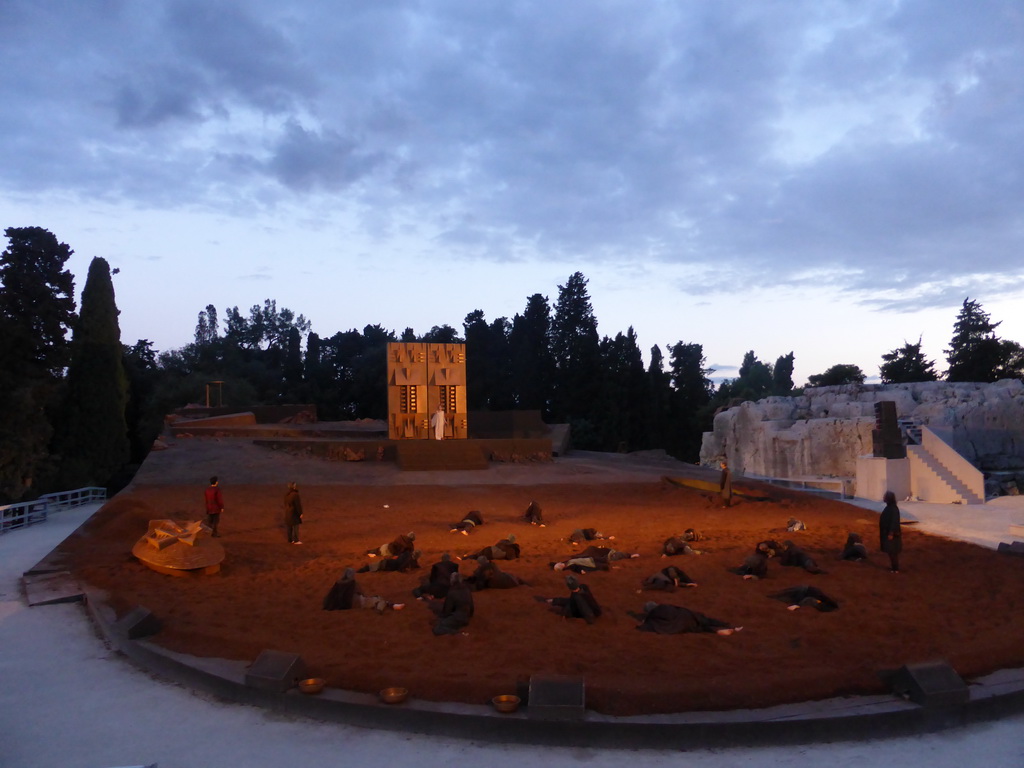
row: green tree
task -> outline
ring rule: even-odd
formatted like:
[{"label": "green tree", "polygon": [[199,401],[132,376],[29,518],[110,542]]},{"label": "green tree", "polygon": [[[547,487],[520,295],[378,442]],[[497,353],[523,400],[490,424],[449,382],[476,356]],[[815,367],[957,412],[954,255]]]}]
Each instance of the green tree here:
[{"label": "green tree", "polygon": [[648,447],[668,449],[671,443],[669,421],[671,416],[672,388],[671,377],[664,367],[664,357],[659,345],[654,345],[651,349],[651,358],[646,373],[646,425],[644,442]]},{"label": "green tree", "polygon": [[905,341],[903,347],[892,350],[882,355],[883,363],[880,367],[880,379],[882,384],[936,381],[939,377],[934,368],[934,362],[926,359],[921,349],[922,341],[920,337],[916,345]]},{"label": "green tree", "polygon": [[110,478],[128,462],[130,449],[126,419],[127,385],[114,291],[109,266],[104,258],[93,258],[82,295],[81,312],[74,326],[66,393],[54,439],[54,446],[59,462],[59,476],[63,487],[72,488],[92,484],[106,485]]},{"label": "green tree", "polygon": [[781,396],[788,395],[794,388],[793,376],[794,366],[794,354],[791,350],[791,352],[778,358],[773,368],[772,385],[771,394]]},{"label": "green tree", "polygon": [[809,376],[807,387],[818,387],[853,384],[863,384],[866,378],[859,366],[852,364],[835,364],[822,373]]},{"label": "green tree", "polygon": [[45,491],[52,427],[47,414],[70,356],[70,349],[66,333],[75,320],[74,281],[71,273],[63,268],[73,251],[47,230],[37,227],[5,229],[9,244],[0,256],[0,501],[17,501],[32,493],[31,484]]},{"label": "green tree", "polygon": [[[555,364],[554,397],[554,418],[573,424],[574,440],[582,434],[591,434],[596,418],[595,407],[600,387],[600,355],[597,322],[587,289],[588,282],[581,272],[575,272],[563,286],[559,286],[559,297],[556,304],[552,323],[551,350]],[[587,448],[586,441],[580,440],[577,444]]]},{"label": "green tree", "polygon": [[707,369],[702,344],[680,342],[669,347],[671,378],[673,389],[670,423],[672,428],[670,450],[675,457],[688,461],[694,461],[698,458],[703,432],[707,426],[704,415],[714,392],[713,384],[710,379],[713,369]]},{"label": "green tree", "polygon": [[545,418],[550,418],[554,383],[555,362],[550,349],[551,329],[551,312],[548,298],[538,293],[529,296],[523,313],[515,315],[509,335],[509,355],[511,370],[511,384],[513,401],[516,407],[523,410],[539,410]]},{"label": "green tree", "polygon": [[631,326],[625,334],[619,332],[614,338],[604,337],[600,343],[601,357],[601,379],[600,410],[605,416],[596,423],[600,438],[600,447],[605,450],[636,450],[645,446],[646,377],[642,357],[634,330]]},{"label": "green tree", "polygon": [[1022,372],[1019,350],[1020,346],[1015,342],[1005,341],[996,336],[995,330],[1001,323],[994,323],[978,302],[965,298],[954,326],[954,334],[946,351],[948,364],[946,379],[952,382],[993,382],[1003,378],[1019,377]]}]

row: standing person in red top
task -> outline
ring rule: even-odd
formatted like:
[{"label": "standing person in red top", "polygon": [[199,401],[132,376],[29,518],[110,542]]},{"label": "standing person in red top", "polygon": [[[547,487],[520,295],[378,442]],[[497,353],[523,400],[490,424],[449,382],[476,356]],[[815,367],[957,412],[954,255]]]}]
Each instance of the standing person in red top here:
[{"label": "standing person in red top", "polygon": [[205,491],[205,501],[207,517],[205,522],[212,530],[212,537],[219,537],[219,533],[218,529],[220,516],[223,511],[224,505],[222,494],[220,489],[217,476],[210,477],[210,484]]}]

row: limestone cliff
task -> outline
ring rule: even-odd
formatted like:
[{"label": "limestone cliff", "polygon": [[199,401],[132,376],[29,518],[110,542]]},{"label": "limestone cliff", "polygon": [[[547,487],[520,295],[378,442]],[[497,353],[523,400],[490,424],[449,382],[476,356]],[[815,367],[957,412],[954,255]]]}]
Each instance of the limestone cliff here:
[{"label": "limestone cliff", "polygon": [[882,385],[847,385],[806,389],[796,397],[771,397],[730,408],[715,415],[713,431],[704,433],[700,457],[702,464],[714,465],[724,454],[736,473],[778,478],[821,476],[854,477],[857,456],[871,454],[875,401],[894,400],[900,421],[929,427],[966,459],[984,472],[1024,469],[1024,381],[1005,380],[990,384],[934,382]]}]

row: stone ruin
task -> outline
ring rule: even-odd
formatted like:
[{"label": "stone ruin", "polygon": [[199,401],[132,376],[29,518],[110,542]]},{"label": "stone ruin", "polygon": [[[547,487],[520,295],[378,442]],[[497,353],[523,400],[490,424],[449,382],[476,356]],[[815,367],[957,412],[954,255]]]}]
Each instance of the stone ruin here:
[{"label": "stone ruin", "polygon": [[180,521],[161,519],[149,521],[147,532],[133,545],[132,554],[149,568],[165,575],[182,576],[195,574],[212,575],[217,573],[226,554],[221,543],[210,538],[211,529],[199,521]]},{"label": "stone ruin", "polygon": [[823,481],[816,487],[827,488],[829,478],[853,495],[864,496],[857,488],[858,460],[872,456],[877,402],[894,401],[899,424],[911,444],[925,427],[983,474],[985,497],[1017,493],[1024,488],[1024,381],[1013,379],[990,383],[927,382],[883,385],[846,385],[805,389],[802,395],[791,397],[770,397],[754,402],[749,401],[716,413],[712,431],[704,433],[699,463],[714,466],[725,456],[734,472],[746,476],[803,482],[812,486],[814,478]]}]

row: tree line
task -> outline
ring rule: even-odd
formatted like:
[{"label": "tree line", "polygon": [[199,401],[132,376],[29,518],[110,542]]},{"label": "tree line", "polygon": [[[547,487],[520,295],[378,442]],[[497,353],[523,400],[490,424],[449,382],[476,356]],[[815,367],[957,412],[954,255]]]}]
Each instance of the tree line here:
[{"label": "tree line", "polygon": [[[651,348],[646,367],[633,328],[601,337],[583,273],[571,274],[553,302],[539,292],[528,297],[522,313],[488,321],[483,310],[469,312],[461,330],[441,324],[420,335],[408,327],[399,334],[375,324],[320,337],[305,317],[268,299],[247,309],[206,307],[199,311],[193,341],[178,349],[159,351],[146,339],[122,345],[111,271],[103,258],[92,259],[79,310],[75,305],[73,276],[63,267],[73,251],[45,229],[7,228],[8,245],[0,260],[0,502],[91,484],[113,484],[144,458],[171,410],[201,400],[207,382],[222,381],[225,404],[240,406],[282,403],[313,403],[324,421],[386,417],[386,345],[393,341],[467,344],[467,403],[469,410],[539,410],[547,423],[569,423],[576,448],[610,451],[660,449],[688,462],[697,460],[702,437],[717,410],[742,401],[795,393],[793,351],[763,363],[752,350],[745,354],[737,376],[714,386],[701,343],[686,340]],[[992,381],[1024,374],[1024,351],[1018,343],[998,338],[995,324],[976,301],[964,299],[947,352],[946,381]],[[934,362],[924,358],[920,339],[884,354],[879,372],[884,383],[938,380]],[[866,376],[857,365],[838,364],[809,378],[805,386],[864,383]]]}]

